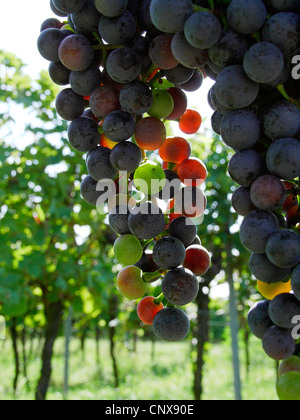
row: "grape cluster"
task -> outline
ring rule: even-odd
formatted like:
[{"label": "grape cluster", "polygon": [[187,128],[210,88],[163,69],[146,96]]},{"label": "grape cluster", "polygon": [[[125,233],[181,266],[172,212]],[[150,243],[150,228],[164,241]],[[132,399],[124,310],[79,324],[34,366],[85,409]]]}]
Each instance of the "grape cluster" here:
[{"label": "grape cluster", "polygon": [[[215,82],[209,93],[209,102],[214,111],[212,118],[212,128],[234,152],[228,166],[229,175],[239,185],[232,197],[233,208],[243,219],[240,230],[241,243],[250,253],[250,271],[258,282],[258,288],[265,300],[251,308],[248,318],[250,330],[263,342],[263,348],[268,356],[276,360],[288,359],[299,354],[295,332],[300,319],[300,242],[299,231],[300,215],[299,204],[300,186],[299,182],[300,170],[300,100],[299,81],[293,79],[293,68],[294,58],[300,51],[300,9],[298,0],[233,0],[220,11],[223,24],[221,34],[216,43],[209,48],[208,74]],[[285,393],[288,381],[281,379],[278,393],[281,398]],[[296,399],[300,399],[299,385]]]},{"label": "grape cluster", "polygon": [[[207,48],[221,34],[221,23],[212,13],[203,15],[203,25],[212,26],[203,39],[199,39],[197,15],[193,11],[199,7],[191,1],[174,1],[135,0],[50,0],[52,12],[63,19],[52,18],[43,22],[38,40],[38,51],[49,62],[49,74],[54,83],[62,87],[55,104],[58,115],[68,122],[68,140],[73,149],[83,154],[88,172],[81,185],[81,196],[90,204],[108,213],[108,223],[117,236],[114,246],[115,259],[123,266],[117,276],[117,286],[122,295],[131,300],[140,300],[137,311],[142,323],[153,326],[155,334],[162,340],[175,341],[184,339],[189,332],[190,324],[188,316],[181,308],[194,300],[199,292],[199,277],[207,273],[212,260],[197,234],[197,223],[203,216],[207,202],[202,186],[207,176],[207,169],[202,161],[192,157],[191,145],[183,135],[193,135],[199,130],[202,120],[198,112],[188,108],[187,93],[200,88],[206,75],[203,69],[209,60]],[[168,137],[166,124],[170,121],[177,121],[183,137]],[[162,294],[157,297],[145,296],[150,284],[161,279]]]}]

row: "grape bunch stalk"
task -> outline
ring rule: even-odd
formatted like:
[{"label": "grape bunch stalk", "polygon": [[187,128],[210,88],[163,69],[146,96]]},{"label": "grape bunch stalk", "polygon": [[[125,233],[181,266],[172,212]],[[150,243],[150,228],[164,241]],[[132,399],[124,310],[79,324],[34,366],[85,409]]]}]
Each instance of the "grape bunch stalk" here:
[{"label": "grape bunch stalk", "polygon": [[[199,277],[207,272],[211,263],[211,256],[197,235],[197,223],[202,223],[207,200],[202,188],[208,175],[204,162],[192,156],[191,144],[184,137],[197,133],[202,123],[200,113],[188,108],[187,93],[200,89],[206,75],[203,69],[208,60],[208,52],[188,44],[179,28],[198,6],[189,1],[179,1],[175,15],[166,20],[177,27],[177,20],[182,21],[178,29],[160,27],[159,20],[166,21],[165,7],[157,11],[157,2],[148,0],[50,0],[50,6],[56,17],[43,21],[37,43],[39,52],[49,62],[49,75],[53,82],[62,87],[55,104],[58,115],[68,122],[68,139],[71,147],[84,156],[87,172],[81,184],[81,195],[86,202],[107,214],[108,223],[117,236],[114,246],[114,254],[121,267],[116,280],[119,291],[126,299],[138,300],[137,315],[145,325],[152,325],[156,335],[164,341],[178,341],[186,338],[190,329],[190,321],[183,307],[192,302],[199,292]],[[177,122],[183,136],[168,136],[167,122]],[[151,284],[161,279],[161,295],[147,296]]]},{"label": "grape bunch stalk", "polygon": [[300,400],[300,349],[299,345],[300,301],[300,239],[299,235],[300,217],[299,201],[300,189],[299,177],[300,173],[300,83],[294,76],[293,65],[300,51],[300,5],[298,0],[232,0],[214,13],[221,18],[223,24],[220,38],[209,50],[208,74],[215,82],[209,93],[209,101],[214,112],[211,123],[213,129],[234,152],[228,166],[229,175],[239,185],[232,197],[232,207],[243,218],[240,229],[241,244],[251,253],[249,266],[252,274],[257,281],[258,289],[265,299],[252,307],[248,316],[248,325],[253,334],[261,340],[266,354],[275,361],[282,361],[277,386],[278,397],[283,400],[289,399]]}]

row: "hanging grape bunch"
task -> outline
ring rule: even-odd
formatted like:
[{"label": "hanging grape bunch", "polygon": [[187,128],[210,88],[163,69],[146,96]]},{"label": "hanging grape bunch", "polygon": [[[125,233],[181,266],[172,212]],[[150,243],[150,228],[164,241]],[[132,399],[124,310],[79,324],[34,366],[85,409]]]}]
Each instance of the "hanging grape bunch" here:
[{"label": "hanging grape bunch", "polygon": [[[186,91],[196,91],[202,86],[204,75],[203,68],[208,60],[207,50],[197,49],[190,45],[188,51],[181,33],[185,21],[193,12],[193,2],[179,2],[177,13],[183,12],[178,29],[160,28],[151,14],[157,15],[157,20],[165,19],[165,9],[157,12],[150,0],[50,0],[52,12],[63,19],[51,18],[43,23],[38,41],[39,53],[50,62],[49,73],[51,80],[63,88],[56,98],[56,109],[60,117],[68,122],[68,138],[71,146],[85,158],[87,173],[81,184],[81,197],[100,211],[108,209],[108,219],[110,226],[118,236],[114,246],[115,257],[123,267],[117,275],[117,287],[125,298],[139,301],[137,312],[144,325],[152,325],[156,335],[164,341],[180,341],[188,335],[190,327],[189,318],[181,308],[195,300],[199,290],[199,277],[207,272],[211,263],[210,255],[197,235],[197,223],[202,221],[207,202],[202,186],[207,176],[206,167],[201,160],[192,157],[191,147],[185,136],[197,133],[203,121],[198,112],[188,108]],[[170,121],[177,122],[183,137],[168,137],[166,124]],[[161,279],[161,293],[158,297],[147,296],[150,284]],[[170,16],[170,23],[178,27],[177,16]]]},{"label": "hanging grape bunch", "polygon": [[293,65],[300,50],[300,7],[298,0],[232,0],[223,14],[225,25],[219,40],[209,51],[209,75],[216,81],[210,92],[210,98],[213,109],[212,128],[235,153],[230,160],[228,170],[231,177],[239,186],[232,196],[232,204],[236,212],[244,218],[240,230],[241,243],[251,252],[250,271],[258,282],[258,289],[265,299],[251,308],[248,318],[249,328],[255,336],[262,340],[263,347],[268,357],[282,362],[277,387],[279,398],[300,400],[300,356],[299,340],[300,304],[300,240],[299,233],[300,215],[299,204],[300,186],[299,182],[300,170],[300,96],[299,81],[294,78]]}]

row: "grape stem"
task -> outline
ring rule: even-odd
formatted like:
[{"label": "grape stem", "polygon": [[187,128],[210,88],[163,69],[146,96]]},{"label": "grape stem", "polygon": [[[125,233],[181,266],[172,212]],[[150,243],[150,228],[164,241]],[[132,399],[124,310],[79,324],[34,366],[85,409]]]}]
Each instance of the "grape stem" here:
[{"label": "grape stem", "polygon": [[155,279],[160,277],[163,272],[163,270],[158,270],[152,273],[144,273],[142,277],[144,282],[146,283],[150,283]]},{"label": "grape stem", "polygon": [[295,104],[299,109],[300,105],[299,101],[297,101],[289,97],[289,95],[287,93],[283,84],[279,84],[277,87],[277,89],[285,99],[294,104]]},{"label": "grape stem", "polygon": [[161,304],[164,298],[164,294],[162,292],[154,301],[155,304],[160,305],[160,302]]},{"label": "grape stem", "polygon": [[200,11],[210,12],[210,9],[204,7],[198,6],[195,4],[193,6],[194,12],[202,12]]}]

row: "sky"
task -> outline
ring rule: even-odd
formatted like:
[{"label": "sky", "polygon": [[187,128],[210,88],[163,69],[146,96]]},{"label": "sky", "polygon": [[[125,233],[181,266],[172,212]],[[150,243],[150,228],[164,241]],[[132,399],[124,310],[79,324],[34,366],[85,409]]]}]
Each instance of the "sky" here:
[{"label": "sky", "polygon": [[[5,1],[2,7],[2,18],[0,28],[0,49],[4,49],[17,55],[27,66],[26,70],[28,75],[34,79],[42,69],[48,70],[49,63],[39,55],[37,48],[37,41],[40,31],[40,27],[43,21],[50,17],[57,17],[52,12],[49,5],[49,0],[17,0],[13,1]],[[207,98],[208,92],[213,83],[208,77],[199,91],[188,95],[188,108],[197,108],[205,122],[202,126],[211,129],[210,119],[213,112],[207,102]],[[24,144],[24,137],[22,131],[26,122],[26,115],[18,115],[17,122],[14,134],[14,143],[17,147]],[[226,283],[214,289],[214,295],[223,297],[228,295],[228,288]],[[175,136],[181,134],[175,132]]]}]

